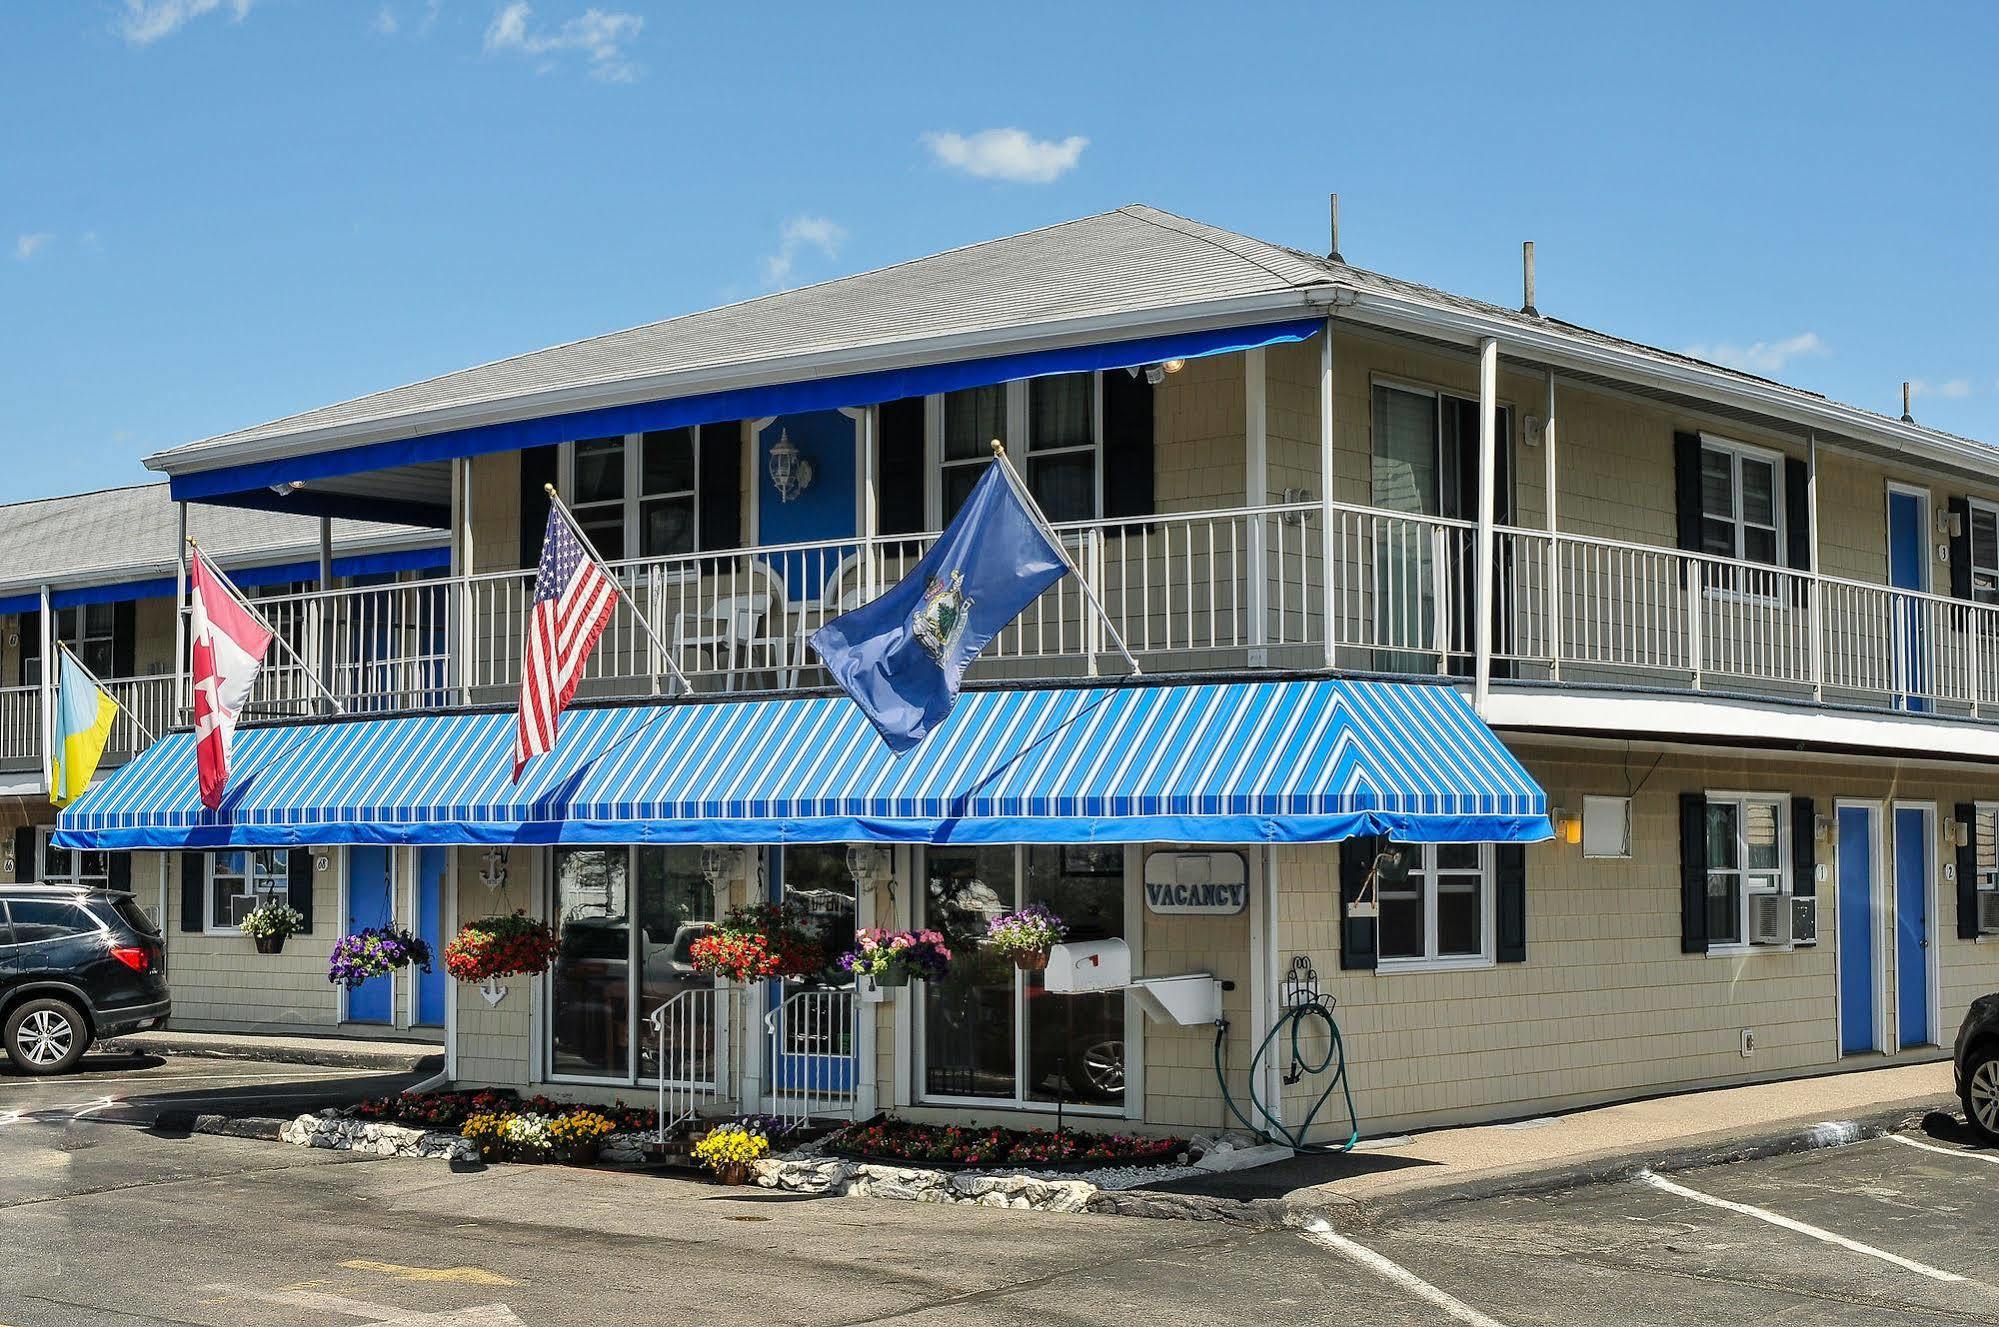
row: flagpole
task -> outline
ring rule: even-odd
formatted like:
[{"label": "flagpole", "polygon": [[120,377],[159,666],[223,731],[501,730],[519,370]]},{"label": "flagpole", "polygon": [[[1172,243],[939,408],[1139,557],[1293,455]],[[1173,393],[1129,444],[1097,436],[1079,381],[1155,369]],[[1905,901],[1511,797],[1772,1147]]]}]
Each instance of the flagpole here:
[{"label": "flagpole", "polygon": [[1022,479],[1012,465],[1004,444],[998,439],[993,439],[990,444],[997,463],[1016,494],[1076,578],[1082,592],[1099,617],[1112,642],[1130,665],[1132,676],[1140,675],[1142,670],[1097,595],[1091,583],[1070,555],[1061,537],[1051,526]]},{"label": "flagpole", "polygon": [[[207,566],[231,593],[234,597],[283,649],[338,714],[344,714],[346,709],[338,697],[254,605],[226,573],[212,562],[207,562]],[[201,556],[198,543],[190,536],[187,542],[197,556]]]},{"label": "flagpole", "polygon": [[70,658],[98,690],[102,694],[110,698],[117,709],[136,728],[149,744],[155,740],[155,736],[131,709],[120,703],[80,658],[65,643],[58,641],[56,647]]},{"label": "flagpole", "polygon": [[545,483],[544,488],[550,500],[552,510],[559,513],[567,526],[600,567],[631,609],[641,628],[657,650],[684,693],[692,693],[692,685],[678,665],[669,649],[657,634],[644,611],[619,577],[611,573],[591,541],[561,499],[554,485]]}]

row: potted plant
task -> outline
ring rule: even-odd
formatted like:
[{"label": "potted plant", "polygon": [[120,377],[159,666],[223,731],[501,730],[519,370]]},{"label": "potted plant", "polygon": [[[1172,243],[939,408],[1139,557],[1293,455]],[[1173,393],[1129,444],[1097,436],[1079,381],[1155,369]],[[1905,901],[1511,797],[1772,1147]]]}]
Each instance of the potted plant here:
[{"label": "potted plant", "polygon": [[615,1128],[611,1120],[596,1111],[583,1109],[552,1119],[547,1127],[551,1148],[572,1165],[592,1165],[598,1160],[603,1141]]},{"label": "potted plant", "polygon": [[272,900],[262,903],[248,913],[242,920],[240,930],[253,938],[257,951],[261,954],[277,954],[282,952],[286,938],[306,930],[306,922],[302,913],[288,904]]},{"label": "potted plant", "polygon": [[1011,958],[1020,970],[1037,971],[1046,968],[1050,951],[1068,933],[1065,923],[1043,904],[1032,904],[1019,910],[993,918],[989,924],[986,947],[996,953]]},{"label": "potted plant", "polygon": [[506,976],[541,974],[552,965],[559,951],[560,941],[551,924],[527,916],[523,910],[507,916],[492,916],[468,922],[444,948],[444,961],[447,973],[455,980],[467,984],[488,982]]},{"label": "potted plant", "polygon": [[930,980],[942,979],[948,969],[951,953],[942,934],[934,930],[900,931],[866,928],[856,932],[856,949],[840,957],[840,966],[858,979],[865,978],[882,987],[905,986],[912,977]]},{"label": "potted plant", "polygon": [[432,971],[432,956],[428,943],[405,928],[390,925],[368,928],[342,937],[336,942],[329,963],[329,981],[354,990],[370,979],[413,965],[425,972]]},{"label": "potted plant", "polygon": [[728,1123],[714,1126],[694,1144],[693,1156],[725,1185],[743,1185],[747,1180],[750,1163],[766,1155],[770,1149],[769,1139],[762,1131],[743,1123]]},{"label": "potted plant", "polygon": [[689,958],[697,971],[718,975],[738,982],[806,975],[820,970],[825,960],[819,945],[803,925],[798,913],[788,905],[762,904],[730,909],[718,927],[689,946]]}]

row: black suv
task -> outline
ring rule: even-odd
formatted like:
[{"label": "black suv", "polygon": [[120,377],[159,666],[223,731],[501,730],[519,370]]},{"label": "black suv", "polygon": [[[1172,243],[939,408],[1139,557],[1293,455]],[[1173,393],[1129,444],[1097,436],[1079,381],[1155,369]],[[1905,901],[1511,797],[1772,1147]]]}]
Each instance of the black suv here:
[{"label": "black suv", "polygon": [[1999,1145],[1999,992],[1975,999],[1968,1010],[1955,1042],[1954,1061],[1958,1090],[1964,1106],[1968,1123],[1990,1143]]},{"label": "black suv", "polygon": [[155,925],[130,894],[98,888],[52,885],[0,885],[0,1041],[16,1069],[29,1074],[53,1074],[72,1068],[96,1038],[165,1025],[170,1011],[162,939]]}]

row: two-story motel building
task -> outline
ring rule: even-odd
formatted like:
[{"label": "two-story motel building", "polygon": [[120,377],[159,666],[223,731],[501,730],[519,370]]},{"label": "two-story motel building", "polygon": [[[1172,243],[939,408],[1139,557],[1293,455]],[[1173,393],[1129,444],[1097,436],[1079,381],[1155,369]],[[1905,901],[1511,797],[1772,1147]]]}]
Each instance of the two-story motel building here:
[{"label": "two-story motel building", "polygon": [[[310,588],[293,595],[299,648],[388,595],[437,607],[437,633],[353,632],[328,677],[350,713],[329,717],[280,669],[265,721],[239,732],[237,790],[219,813],[200,811],[186,733],[163,738],[61,817],[60,843],[133,852],[134,888],[203,908],[226,861],[234,894],[283,891],[293,850],[325,864],[343,897],[383,891],[437,924],[523,908],[562,926],[563,956],[548,976],[444,993],[448,1072],[456,1081],[640,1097],[663,1071],[690,1109],[752,1109],[805,1094],[814,1112],[1041,1119],[1052,1105],[1175,1129],[1223,1124],[1212,1023],[1159,1020],[1137,990],[1065,996],[976,952],[986,917],[1025,901],[1049,902],[1081,940],[1124,939],[1137,978],[1204,973],[1220,979],[1221,1056],[1236,1094],[1298,958],[1338,1000],[1364,1131],[1503,1117],[1675,1088],[1937,1057],[1969,999],[1999,985],[1999,488],[1993,447],[1540,315],[1469,300],[1143,207],[1134,207],[511,359],[231,433],[150,457],[190,513],[239,507],[430,526],[449,547],[449,574],[412,585]],[[989,648],[954,719],[903,762],[891,761],[803,644],[819,623],[897,580],[951,515],[1001,438],[1145,670],[1131,679],[1072,581],[1057,586]],[[678,696],[660,649],[621,607],[556,751],[511,785],[506,753],[548,481],[557,485],[696,690]],[[685,942],[733,901],[797,898],[839,950],[855,925],[936,925],[960,942],[949,978],[866,1000],[835,975],[721,991],[686,963]],[[1408,877],[1357,903],[1382,833],[1407,846]],[[240,1022],[268,997],[244,941]],[[1279,1086],[1264,1084],[1295,1113],[1317,1085]]]}]

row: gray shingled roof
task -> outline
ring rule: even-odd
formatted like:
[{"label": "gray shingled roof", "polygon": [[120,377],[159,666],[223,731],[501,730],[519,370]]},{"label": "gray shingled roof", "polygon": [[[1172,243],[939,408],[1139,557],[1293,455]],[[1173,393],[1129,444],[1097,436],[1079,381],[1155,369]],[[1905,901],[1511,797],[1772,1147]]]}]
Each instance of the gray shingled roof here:
[{"label": "gray shingled roof", "polygon": [[[0,505],[0,588],[14,594],[47,582],[64,586],[146,579],[172,570],[177,561],[177,517],[166,483],[160,482],[59,497]],[[317,556],[319,522],[316,517],[238,508],[189,504],[189,534],[225,564],[250,565]],[[374,522],[335,520],[333,530],[336,548],[437,543],[445,537],[438,531]]]},{"label": "gray shingled roof", "polygon": [[[890,351],[898,344],[1026,332],[1040,325],[1132,315],[1221,300],[1281,299],[1336,284],[1562,335],[1619,354],[1776,388],[1802,402],[1826,402],[1825,397],[1680,354],[1428,287],[1220,229],[1145,206],[1132,206],[815,285],[525,354],[258,425],[158,453],[147,464],[176,473],[220,463],[236,448],[335,431],[327,446],[424,433],[433,411],[488,409],[507,418],[506,404],[538,396],[732,368],[820,353]],[[1939,430],[1922,430],[1940,440],[1970,442]],[[1899,427],[1890,417],[1858,412]]]}]

